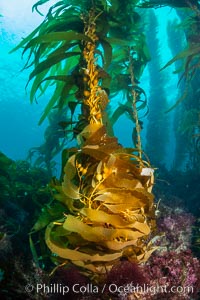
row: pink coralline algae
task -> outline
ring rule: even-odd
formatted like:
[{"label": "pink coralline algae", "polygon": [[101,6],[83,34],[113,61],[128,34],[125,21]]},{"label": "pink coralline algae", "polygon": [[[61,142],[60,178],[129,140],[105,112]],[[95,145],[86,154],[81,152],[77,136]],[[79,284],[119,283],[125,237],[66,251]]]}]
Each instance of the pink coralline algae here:
[{"label": "pink coralline algae", "polygon": [[161,251],[173,251],[180,252],[189,249],[191,244],[192,230],[192,225],[194,224],[195,220],[192,214],[186,212],[179,208],[172,209],[163,205],[161,213],[161,217],[157,220],[157,224],[159,232],[161,233],[161,237],[157,241],[157,245],[161,246]]},{"label": "pink coralline algae", "polygon": [[177,253],[173,251],[163,253],[159,255],[158,253],[153,254],[148,263],[143,266],[143,270],[144,274],[148,281],[148,285],[154,293],[150,291],[143,295],[141,299],[146,300],[168,299],[173,300],[186,300],[199,299],[198,293],[200,290],[200,263],[198,259],[192,256],[192,252],[188,250]]},{"label": "pink coralline algae", "polygon": [[[145,277],[147,283],[140,287],[139,292],[130,293],[122,296],[121,299],[132,300],[136,299],[145,300],[195,300],[200,299],[200,262],[198,258],[194,257],[190,249],[191,245],[192,230],[195,220],[194,216],[180,208],[170,208],[162,204],[160,208],[161,214],[157,221],[158,236],[154,238],[154,243],[158,246],[158,250],[155,251],[147,262],[139,267]],[[131,282],[129,286],[131,287]]]}]

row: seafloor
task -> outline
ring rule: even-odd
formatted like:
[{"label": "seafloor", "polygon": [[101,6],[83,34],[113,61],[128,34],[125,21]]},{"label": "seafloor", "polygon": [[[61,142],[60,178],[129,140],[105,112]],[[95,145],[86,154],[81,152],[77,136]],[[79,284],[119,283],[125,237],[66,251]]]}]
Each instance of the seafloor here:
[{"label": "seafloor", "polygon": [[[75,267],[59,268],[50,276],[50,272],[55,267],[49,258],[45,243],[40,235],[36,238],[39,240],[34,242],[41,256],[35,254],[29,239],[29,233],[43,207],[49,203],[51,196],[48,185],[50,179],[46,169],[33,167],[26,161],[12,161],[1,153],[1,169],[0,182],[1,188],[0,229],[1,233],[0,246],[0,271],[1,299],[126,299],[189,299],[199,299],[200,281],[200,234],[199,230],[200,216],[198,201],[199,197],[198,180],[194,172],[170,172],[163,169],[156,181],[154,188],[155,199],[158,204],[156,211],[157,219],[157,238],[152,242],[159,247],[145,264],[138,265],[126,260],[119,261],[111,270],[104,282],[97,285],[86,278]],[[143,287],[143,290],[134,290],[138,286]]]}]

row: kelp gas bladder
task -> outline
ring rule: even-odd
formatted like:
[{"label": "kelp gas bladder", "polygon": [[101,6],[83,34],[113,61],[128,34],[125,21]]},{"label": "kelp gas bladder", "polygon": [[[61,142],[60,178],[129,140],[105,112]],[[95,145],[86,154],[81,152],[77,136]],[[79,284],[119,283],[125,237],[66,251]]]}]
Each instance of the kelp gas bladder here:
[{"label": "kelp gas bladder", "polygon": [[[29,81],[35,78],[31,90],[31,99],[44,82],[50,82],[56,85],[55,91],[45,110],[42,120],[55,105],[61,108],[68,104],[73,114],[75,110],[72,104],[81,106],[81,113],[77,122],[77,126],[80,132],[77,136],[78,147],[63,150],[63,169],[61,180],[52,182],[54,198],[64,206],[63,213],[59,219],[54,219],[49,224],[40,217],[38,221],[33,228],[34,232],[46,226],[45,233],[45,241],[52,253],[53,260],[58,264],[73,264],[77,266],[88,275],[98,280],[108,272],[116,262],[122,258],[140,263],[146,261],[154,249],[151,242],[152,234],[155,228],[155,211],[154,198],[151,192],[153,184],[153,171],[148,162],[143,160],[137,109],[141,102],[139,98],[142,90],[137,86],[138,79],[144,66],[148,59],[147,50],[144,44],[144,37],[136,31],[139,15],[133,11],[134,4],[130,1],[123,2],[119,1],[110,2],[104,1],[93,1],[90,8],[83,0],[81,11],[78,1],[71,1],[72,6],[67,6],[66,1],[60,1],[49,10],[45,20],[30,36],[23,40],[20,46],[25,46],[24,51],[30,50],[30,57],[34,55],[33,63],[34,69],[30,75]],[[111,135],[109,116],[104,112],[109,101],[108,96],[109,90],[111,96],[120,90],[112,83],[112,77],[116,78],[116,71],[120,74],[125,86],[127,98],[132,105],[132,110],[136,133],[136,149],[125,148],[118,143],[117,138]],[[122,40],[123,30],[127,33],[127,40]],[[45,1],[40,1],[35,6],[36,8]],[[47,83],[44,88],[48,87]]]}]

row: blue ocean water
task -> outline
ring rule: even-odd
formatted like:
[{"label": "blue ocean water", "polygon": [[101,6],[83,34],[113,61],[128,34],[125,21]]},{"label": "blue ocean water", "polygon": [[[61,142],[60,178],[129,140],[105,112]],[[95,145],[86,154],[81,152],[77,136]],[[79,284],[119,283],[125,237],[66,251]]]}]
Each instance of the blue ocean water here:
[{"label": "blue ocean water", "polygon": [[18,51],[12,54],[8,54],[31,30],[41,22],[41,16],[34,16],[31,11],[34,1],[20,1],[20,3],[13,1],[0,3],[0,11],[1,15],[0,22],[1,31],[0,42],[0,54],[1,58],[0,63],[1,94],[0,105],[0,123],[1,141],[0,150],[13,159],[25,159],[28,151],[31,147],[39,145],[42,142],[45,125],[40,127],[37,125],[38,119],[44,107],[44,103],[41,101],[39,105],[34,104],[30,106],[29,95],[25,90],[25,86],[28,78],[29,73],[25,71],[21,72],[25,62],[21,58],[21,50]]},{"label": "blue ocean water", "polygon": [[[14,5],[14,1],[0,5],[1,19],[1,37],[0,44],[1,48],[0,53],[1,57],[0,66],[1,89],[0,110],[0,130],[1,134],[0,147],[1,151],[13,159],[25,159],[30,148],[39,146],[43,141],[43,137],[47,122],[38,127],[38,122],[50,95],[46,94],[30,105],[29,96],[29,89],[24,90],[31,70],[22,70],[26,60],[21,58],[21,49],[9,55],[9,51],[14,47],[42,21],[43,17],[37,14],[36,12],[32,13],[31,8],[35,1],[24,1],[20,0],[19,9]],[[172,56],[167,41],[163,36],[167,37],[166,28],[169,20],[173,21],[177,16],[174,10],[170,8],[162,8],[159,12],[155,12],[159,23],[157,35],[160,40],[160,50],[161,62],[160,66],[164,65]],[[131,122],[127,117],[122,116],[115,125],[115,130],[120,143],[128,147],[133,146],[131,133],[132,127]],[[171,73],[173,70],[173,65],[164,72],[168,77],[166,89],[174,92],[167,94],[167,101],[170,105],[175,101],[177,93],[177,84],[175,76],[171,77]],[[165,118],[170,118],[171,122],[168,134],[170,138],[168,151],[170,154],[165,162],[168,168],[173,162],[174,138],[172,125],[173,121],[173,111],[170,116],[164,115]],[[140,85],[145,91],[148,98],[149,86],[149,75],[148,68],[146,68],[140,80]],[[144,148],[146,143],[146,128],[149,122],[144,117],[144,129],[142,132],[142,137]],[[43,14],[47,11],[50,4],[46,4],[42,9]],[[110,105],[114,108],[120,102],[113,100]],[[130,128],[130,134],[123,134],[128,128]]]}]

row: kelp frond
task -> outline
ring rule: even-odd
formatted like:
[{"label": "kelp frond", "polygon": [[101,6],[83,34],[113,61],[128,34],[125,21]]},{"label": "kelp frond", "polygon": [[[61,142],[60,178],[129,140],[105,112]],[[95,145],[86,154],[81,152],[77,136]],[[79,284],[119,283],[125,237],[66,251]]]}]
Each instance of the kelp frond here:
[{"label": "kelp frond", "polygon": [[[62,185],[55,187],[57,190],[56,198],[65,205],[71,211],[59,225],[54,222],[50,223],[46,230],[46,242],[51,251],[64,260],[68,260],[75,265],[81,267],[89,276],[91,272],[98,277],[104,276],[117,260],[123,257],[140,263],[146,261],[155,248],[151,246],[150,241],[151,235],[155,228],[155,209],[151,192],[154,181],[153,178],[153,171],[147,162],[143,161],[137,156],[133,154],[134,149],[128,151],[119,145],[116,138],[110,138],[106,133],[105,127],[102,125],[89,124],[80,135],[81,149],[71,156],[66,163],[64,170],[64,179]],[[152,172],[145,172],[146,168]]]},{"label": "kelp frond", "polygon": [[[46,90],[50,88],[52,94],[39,123],[40,125],[54,107],[62,108],[72,102],[77,105],[86,101],[84,94],[85,90],[82,82],[87,76],[87,65],[88,63],[86,55],[87,49],[85,44],[90,43],[94,47],[93,58],[96,62],[96,70],[93,70],[93,74],[96,73],[93,83],[98,80],[98,86],[103,90],[110,94],[110,98],[120,91],[115,83],[117,73],[126,78],[128,68],[124,66],[128,60],[127,48],[131,46],[134,50],[137,58],[137,63],[134,70],[135,76],[138,80],[146,63],[149,59],[149,54],[146,46],[144,37],[141,33],[140,28],[140,15],[134,11],[135,3],[116,1],[98,0],[100,1],[73,1],[66,1],[58,1],[55,5],[51,6],[43,22],[28,36],[21,41],[11,52],[23,47],[23,55],[27,54],[27,61],[24,68],[32,68],[28,83],[31,87],[30,94],[30,99],[32,103],[36,98],[44,94]],[[95,14],[95,24],[92,25],[92,19],[88,21],[87,26],[84,20],[85,16],[90,14],[91,7]],[[96,42],[94,42],[86,28],[88,26],[95,27]],[[39,7],[47,2],[47,0],[40,0],[32,7],[39,12]],[[105,102],[106,98],[103,91],[99,91],[99,97]],[[129,89],[127,84],[123,89]],[[85,45],[85,52],[82,51]],[[115,70],[114,75],[112,70]]]}]

